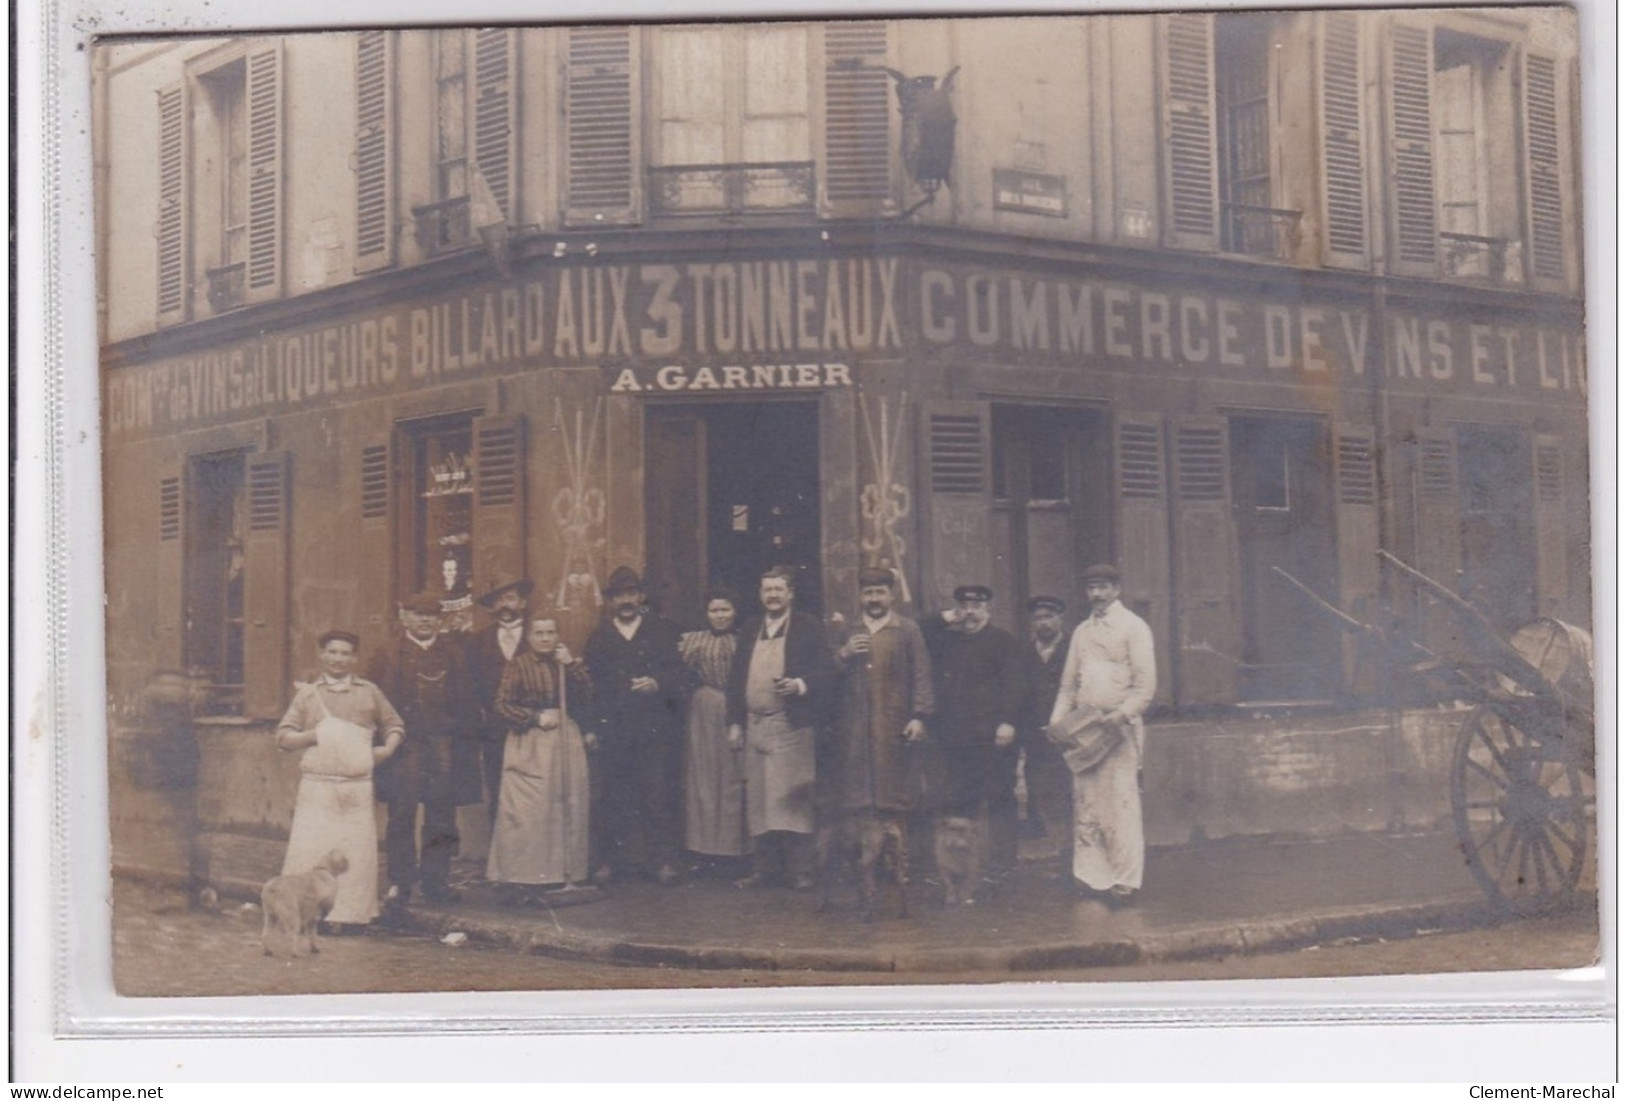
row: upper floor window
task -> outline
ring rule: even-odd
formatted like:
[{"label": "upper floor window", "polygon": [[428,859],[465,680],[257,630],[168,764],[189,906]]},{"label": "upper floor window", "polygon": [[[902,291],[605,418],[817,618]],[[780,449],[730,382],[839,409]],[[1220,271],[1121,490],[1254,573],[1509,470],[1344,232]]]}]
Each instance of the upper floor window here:
[{"label": "upper floor window", "polygon": [[1244,14],[1215,19],[1214,67],[1217,114],[1222,247],[1228,251],[1271,257],[1289,257],[1302,211],[1284,208],[1277,196],[1275,154],[1281,108],[1275,88],[1280,75],[1276,60],[1280,46],[1277,17],[1267,14]]},{"label": "upper floor window", "polygon": [[517,95],[519,69],[516,32],[498,28],[434,31],[431,47],[434,87],[431,182],[431,202],[414,207],[420,247],[431,254],[477,243],[481,229],[514,224],[518,154]]},{"label": "upper floor window", "polygon": [[232,45],[193,60],[183,81],[160,90],[158,97],[159,207],[156,218],[158,315],[161,323],[221,312],[280,293],[282,277],[282,63],[280,42]]},{"label": "upper floor window", "polygon": [[762,211],[813,210],[816,190],[812,149],[810,44],[808,28],[794,25],[755,25],[751,26],[661,28],[656,34],[656,84],[651,182],[652,210],[662,214],[737,214]]}]

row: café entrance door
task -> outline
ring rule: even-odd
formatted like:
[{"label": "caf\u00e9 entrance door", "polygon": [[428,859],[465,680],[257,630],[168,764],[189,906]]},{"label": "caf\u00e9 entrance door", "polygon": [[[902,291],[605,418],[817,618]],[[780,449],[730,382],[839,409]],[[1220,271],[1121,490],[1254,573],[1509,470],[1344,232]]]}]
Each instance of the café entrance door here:
[{"label": "caf\u00e9 entrance door", "polygon": [[758,401],[741,403],[651,406],[645,416],[645,505],[648,588],[657,610],[686,630],[702,626],[704,591],[713,584],[726,584],[741,594],[743,616],[757,610],[755,595],[762,570],[779,563],[795,570],[797,609],[819,614],[822,604],[818,402],[814,401]]}]

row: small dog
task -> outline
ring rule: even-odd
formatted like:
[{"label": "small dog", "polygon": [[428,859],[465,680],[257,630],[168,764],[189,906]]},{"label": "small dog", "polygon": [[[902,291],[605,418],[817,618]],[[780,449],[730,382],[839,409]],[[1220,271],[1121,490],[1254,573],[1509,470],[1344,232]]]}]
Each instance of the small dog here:
[{"label": "small dog", "polygon": [[909,918],[907,894],[909,845],[906,813],[866,810],[842,815],[838,821],[821,824],[817,836],[817,856],[821,893],[818,911],[828,910],[837,857],[856,858],[859,874],[858,889],[863,922],[872,923],[879,907],[882,882],[889,883],[896,891],[898,918]]},{"label": "small dog", "polygon": [[972,818],[951,816],[938,820],[935,832],[935,856],[938,872],[943,882],[945,907],[951,907],[971,903],[982,876],[983,854],[983,838],[980,823]]},{"label": "small dog", "polygon": [[293,958],[319,952],[316,941],[317,925],[333,908],[337,891],[337,877],[348,869],[348,859],[341,850],[331,850],[308,872],[279,875],[268,881],[260,892],[263,912],[262,947],[267,956]]}]

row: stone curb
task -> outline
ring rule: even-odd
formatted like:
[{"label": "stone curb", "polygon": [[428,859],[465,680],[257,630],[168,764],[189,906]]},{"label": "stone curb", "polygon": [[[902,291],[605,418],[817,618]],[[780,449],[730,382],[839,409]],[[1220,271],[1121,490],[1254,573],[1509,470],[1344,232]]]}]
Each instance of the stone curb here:
[{"label": "stone curb", "polygon": [[1482,898],[1460,898],[1432,902],[1357,907],[1295,916],[1223,922],[1133,936],[1107,932],[1097,939],[1020,946],[864,949],[699,944],[641,941],[545,925],[545,913],[525,919],[414,907],[387,927],[401,932],[438,937],[453,931],[463,931],[472,943],[524,953],[633,966],[661,966],[708,970],[868,972],[1034,972],[1187,960],[1286,951],[1357,940],[1400,939],[1426,932],[1447,931],[1494,925],[1500,918]]}]

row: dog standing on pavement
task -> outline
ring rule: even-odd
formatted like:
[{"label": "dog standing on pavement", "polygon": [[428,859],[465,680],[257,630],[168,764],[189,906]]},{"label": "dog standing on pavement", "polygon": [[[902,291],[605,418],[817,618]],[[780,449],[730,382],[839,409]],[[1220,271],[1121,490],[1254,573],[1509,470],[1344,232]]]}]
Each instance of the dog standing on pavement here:
[{"label": "dog standing on pavement", "polygon": [[262,945],[265,955],[292,958],[319,952],[316,942],[317,925],[333,907],[337,892],[337,877],[348,869],[348,859],[342,851],[335,849],[329,851],[311,871],[275,876],[262,887],[261,902],[263,912]]},{"label": "dog standing on pavement", "polygon": [[973,818],[950,816],[938,821],[935,832],[935,859],[944,890],[944,906],[951,907],[971,903],[982,876],[983,854],[983,838],[980,823]]},{"label": "dog standing on pavement", "polygon": [[896,892],[898,917],[906,919],[909,915],[906,887],[908,879],[908,839],[906,814],[872,810],[844,814],[838,821],[820,826],[817,839],[817,854],[821,888],[820,911],[828,910],[830,892],[838,857],[856,855],[858,869],[858,888],[863,922],[872,923],[879,908],[882,885],[889,884]]}]

